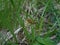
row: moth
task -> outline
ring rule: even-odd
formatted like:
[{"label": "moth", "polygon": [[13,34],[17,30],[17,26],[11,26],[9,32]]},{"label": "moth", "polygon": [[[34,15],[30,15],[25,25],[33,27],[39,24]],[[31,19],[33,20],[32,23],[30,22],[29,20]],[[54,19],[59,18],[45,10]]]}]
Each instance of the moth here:
[{"label": "moth", "polygon": [[25,22],[25,26],[30,26],[32,23],[32,25],[37,23],[33,20],[31,19],[26,19]]},{"label": "moth", "polygon": [[36,24],[36,22],[35,21],[31,19],[27,19],[26,21],[31,24]]}]

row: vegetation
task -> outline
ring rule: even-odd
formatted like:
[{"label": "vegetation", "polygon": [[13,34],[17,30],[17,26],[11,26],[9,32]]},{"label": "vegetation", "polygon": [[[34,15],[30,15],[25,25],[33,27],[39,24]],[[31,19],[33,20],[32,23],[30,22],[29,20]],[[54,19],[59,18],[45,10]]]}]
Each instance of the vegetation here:
[{"label": "vegetation", "polygon": [[[18,40],[17,39],[16,35],[14,33],[15,30],[19,28],[17,27],[21,28],[21,26],[24,33],[24,35],[26,38],[27,45],[57,45],[58,42],[60,42],[60,1],[58,0],[0,0],[0,44],[1,45],[23,45],[21,44],[20,44]],[[9,39],[8,41],[5,41],[6,36],[3,37],[2,35],[4,35],[4,33],[1,33],[2,30],[6,30],[6,31],[11,33],[13,35],[13,39]],[[14,41],[11,41],[12,40]]]}]

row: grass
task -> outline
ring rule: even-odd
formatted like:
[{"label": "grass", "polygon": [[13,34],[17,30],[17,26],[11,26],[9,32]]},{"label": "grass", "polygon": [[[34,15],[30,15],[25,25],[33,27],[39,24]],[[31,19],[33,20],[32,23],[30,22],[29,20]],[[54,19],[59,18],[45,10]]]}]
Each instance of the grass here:
[{"label": "grass", "polygon": [[[28,1],[28,0],[23,1],[25,0],[5,0],[7,1],[2,0],[4,1],[0,0],[0,9],[1,7],[0,12],[0,30],[4,29],[8,29],[8,31],[10,31],[13,36],[13,37],[15,41],[16,42],[12,41],[12,42],[9,40],[4,44],[3,43],[1,44],[1,41],[0,43],[1,45],[19,45],[18,42],[18,41],[15,34],[14,33],[14,29],[17,29],[19,25],[20,26],[21,26],[23,30],[24,34],[25,35],[28,42],[28,45],[56,45],[59,40],[60,40],[60,35],[59,37],[60,31],[59,33],[60,27],[60,21],[59,16],[60,18],[59,14],[60,15],[58,12],[59,11],[60,13],[60,9],[56,9],[55,6],[55,4],[59,4],[60,6],[59,1],[53,0],[48,0],[44,1],[46,0],[40,0],[42,1],[36,0],[38,1],[34,0],[33,1],[31,0]],[[27,19],[31,19],[33,22],[37,22],[34,24],[32,24],[27,21],[28,22],[27,26],[26,28],[25,23],[25,22]],[[56,38],[58,39],[51,40],[50,37],[54,35],[56,35]],[[40,9],[43,8],[43,10],[38,13],[39,8]],[[45,33],[46,30],[46,34],[44,34],[44,36],[39,35],[42,33]],[[29,28],[31,29],[27,29],[27,27],[31,27]],[[28,31],[31,30],[31,33]],[[28,26],[29,23],[31,25]],[[53,41],[56,40],[58,41]],[[49,24],[50,23],[52,24]],[[53,32],[50,32],[51,31]]]}]

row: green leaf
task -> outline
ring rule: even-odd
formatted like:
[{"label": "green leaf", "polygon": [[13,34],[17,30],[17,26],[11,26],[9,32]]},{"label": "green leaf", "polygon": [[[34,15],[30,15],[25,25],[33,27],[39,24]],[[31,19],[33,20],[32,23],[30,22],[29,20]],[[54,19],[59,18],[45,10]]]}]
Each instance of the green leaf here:
[{"label": "green leaf", "polygon": [[31,45],[43,45],[41,44],[36,41],[37,42],[35,42]]},{"label": "green leaf", "polygon": [[39,29],[40,27],[40,32],[41,32],[44,22],[44,17],[43,17],[45,13],[46,9],[47,11],[48,6],[51,6],[49,5],[51,2],[51,0],[48,0],[48,1],[45,6],[40,19],[40,24]]},{"label": "green leaf", "polygon": [[53,41],[48,38],[44,38],[38,37],[37,36],[36,41],[45,45],[56,45],[54,41]]},{"label": "green leaf", "polygon": [[14,8],[15,6],[14,1],[12,0],[10,0],[10,1],[13,6]]},{"label": "green leaf", "polygon": [[31,26],[31,33],[32,43],[35,39],[35,30],[33,26]]}]

